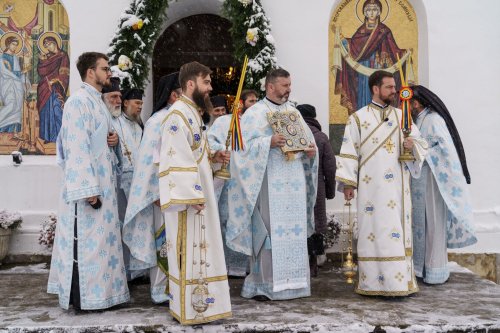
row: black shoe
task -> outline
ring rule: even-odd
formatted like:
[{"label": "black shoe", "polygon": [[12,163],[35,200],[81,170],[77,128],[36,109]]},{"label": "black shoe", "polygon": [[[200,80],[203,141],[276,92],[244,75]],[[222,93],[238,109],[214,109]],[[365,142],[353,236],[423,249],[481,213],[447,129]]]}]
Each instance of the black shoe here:
[{"label": "black shoe", "polygon": [[252,298],[255,300],[261,302],[270,301],[270,298],[266,297],[268,296],[262,295],[257,295]]}]

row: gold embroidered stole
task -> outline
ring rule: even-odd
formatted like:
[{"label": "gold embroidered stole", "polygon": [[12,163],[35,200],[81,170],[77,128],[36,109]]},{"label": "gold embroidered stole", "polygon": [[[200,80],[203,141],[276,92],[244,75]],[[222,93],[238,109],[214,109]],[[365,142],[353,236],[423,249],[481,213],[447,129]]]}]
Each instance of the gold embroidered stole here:
[{"label": "gold embroidered stole", "polygon": [[391,107],[387,115],[388,121],[381,119],[380,123],[375,126],[361,142],[359,151],[360,153],[360,160],[359,169],[361,169],[374,155],[399,128],[399,124],[397,115],[395,109]]}]

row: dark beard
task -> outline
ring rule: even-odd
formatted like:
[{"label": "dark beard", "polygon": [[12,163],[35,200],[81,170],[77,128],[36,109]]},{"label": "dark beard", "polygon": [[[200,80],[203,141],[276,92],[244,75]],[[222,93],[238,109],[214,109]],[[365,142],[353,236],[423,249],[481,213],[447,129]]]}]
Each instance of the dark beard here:
[{"label": "dark beard", "polygon": [[207,105],[206,104],[205,99],[205,95],[203,94],[197,88],[193,91],[192,98],[193,96],[193,100],[197,106],[203,110],[206,110]]},{"label": "dark beard", "polygon": [[391,105],[394,101],[394,96],[381,100],[387,105]]}]

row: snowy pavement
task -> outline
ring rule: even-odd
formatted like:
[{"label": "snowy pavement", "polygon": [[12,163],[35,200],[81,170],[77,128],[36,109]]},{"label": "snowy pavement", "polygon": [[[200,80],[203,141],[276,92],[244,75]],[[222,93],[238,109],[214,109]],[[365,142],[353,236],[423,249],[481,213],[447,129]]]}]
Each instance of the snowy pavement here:
[{"label": "snowy pavement", "polygon": [[420,293],[406,298],[386,298],[361,296],[354,293],[352,286],[346,284],[338,269],[322,269],[319,277],[312,280],[313,297],[296,300],[273,302],[259,302],[238,297],[243,279],[230,280],[233,309],[233,318],[201,326],[189,327],[182,326],[172,319],[165,306],[154,305],[149,301],[148,285],[131,285],[131,303],[100,312],[76,313],[72,310],[66,311],[58,307],[56,297],[45,293],[48,273],[43,264],[0,270],[0,332],[210,332],[373,332],[500,332],[500,286],[477,276],[455,264],[449,281],[445,285],[435,286],[419,284]]}]

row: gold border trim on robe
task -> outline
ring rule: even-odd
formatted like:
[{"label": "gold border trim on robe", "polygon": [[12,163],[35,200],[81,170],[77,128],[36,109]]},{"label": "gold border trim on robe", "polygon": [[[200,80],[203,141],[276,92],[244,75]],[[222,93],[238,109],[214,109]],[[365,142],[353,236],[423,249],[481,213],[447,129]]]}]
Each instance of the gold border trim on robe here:
[{"label": "gold border trim on robe", "polygon": [[407,283],[410,287],[410,283],[414,287],[406,291],[367,291],[356,288],[355,291],[357,294],[371,296],[407,296],[414,293],[418,292],[419,290],[418,286],[416,287],[410,282]]},{"label": "gold border trim on robe", "polygon": [[171,167],[159,173],[159,178],[166,176],[172,172],[198,172],[198,167]]},{"label": "gold border trim on robe", "polygon": [[348,185],[352,186],[357,187],[357,182],[349,180],[346,179],[338,176],[336,176],[335,179],[347,185]]},{"label": "gold border trim on robe", "polygon": [[[188,129],[189,127],[189,130],[191,134],[192,142],[195,143],[194,135],[193,130],[187,119],[186,119],[184,114],[181,111],[177,110],[171,110],[168,115],[164,118],[162,122],[162,127],[169,117],[175,114],[179,116],[185,124]],[[193,146],[191,146],[192,151],[196,150],[201,145],[197,144],[193,144]]]},{"label": "gold border trim on robe", "polygon": [[368,262],[371,261],[379,262],[392,261],[405,261],[407,257],[403,256],[394,256],[392,257],[358,257],[358,261]]},{"label": "gold border trim on robe", "polygon": [[348,154],[342,154],[342,153],[338,155],[340,157],[354,160],[358,161],[358,157],[354,155]]},{"label": "gold border trim on robe", "polygon": [[232,317],[232,312],[229,312],[216,315],[212,316],[206,317],[205,316],[203,320],[193,320],[195,319],[181,321],[180,317],[174,313],[172,312],[171,311],[171,315],[180,323],[184,325],[188,325],[201,324],[211,322],[216,320],[228,318]]},{"label": "gold border trim on robe", "polygon": [[355,120],[355,121],[357,125],[360,138],[361,138],[361,129],[360,120],[357,114],[356,113],[355,111],[352,115]]},{"label": "gold border trim on robe", "polygon": [[[218,276],[206,278],[204,280],[208,283],[218,282],[228,280],[227,275],[222,275],[224,276]],[[198,284],[198,280],[197,280],[191,279],[193,280],[187,280],[186,283],[188,285],[194,285]],[[169,275],[169,278],[173,280],[171,281],[178,285],[180,284],[179,280],[174,277],[171,275]]]},{"label": "gold border trim on robe", "polygon": [[162,210],[167,209],[171,206],[175,204],[184,204],[188,205],[205,204],[206,202],[205,198],[201,198],[197,199],[172,199],[167,203],[161,206],[161,208]]}]

